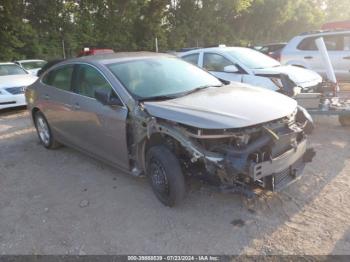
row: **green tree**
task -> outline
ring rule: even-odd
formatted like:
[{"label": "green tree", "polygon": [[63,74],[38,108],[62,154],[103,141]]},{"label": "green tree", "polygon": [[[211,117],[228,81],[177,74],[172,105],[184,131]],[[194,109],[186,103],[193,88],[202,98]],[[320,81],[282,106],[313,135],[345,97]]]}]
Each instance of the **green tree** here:
[{"label": "green tree", "polygon": [[31,26],[36,30],[39,39],[40,51],[38,55],[48,59],[62,57],[63,55],[63,45],[65,45],[66,52],[69,56],[76,49],[75,32],[74,33],[75,27],[75,13],[77,8],[76,1],[70,0],[26,0],[26,17],[30,22]]},{"label": "green tree", "polygon": [[23,1],[17,0],[1,0],[0,5],[0,60],[6,61],[23,58],[27,56],[34,55],[37,51],[39,47],[38,46],[36,35],[28,20],[26,20],[24,12],[25,8]]},{"label": "green tree", "polygon": [[169,10],[169,18],[168,18],[170,26],[169,39],[169,45],[173,48],[177,48],[185,46],[204,46],[213,45],[221,43],[233,43],[239,41],[234,31],[234,24],[237,18],[252,5],[253,0],[207,0],[203,1],[195,0],[175,0],[171,2]]},{"label": "green tree", "polygon": [[324,11],[326,15],[326,21],[330,22],[334,21],[345,20],[350,19],[350,1],[348,0],[324,0],[319,4],[323,5]]},{"label": "green tree", "polygon": [[320,23],[322,23],[324,16],[320,5],[317,5],[315,1],[311,0],[306,1],[304,0],[256,0],[252,6],[240,17],[236,21],[234,28],[242,42],[246,43],[261,43],[277,41],[287,41],[292,37],[302,32],[319,28]]},{"label": "green tree", "polygon": [[116,51],[149,50],[155,50],[154,40],[157,36],[161,51],[186,47],[216,45],[222,43],[229,45],[242,45],[281,41],[287,41],[293,36],[302,32],[319,28],[323,22],[350,18],[350,7],[347,0],[0,0],[0,60],[8,60],[19,58],[32,58],[36,57],[49,59],[63,57],[63,43],[67,57],[75,56],[82,47],[89,46],[111,47]]}]

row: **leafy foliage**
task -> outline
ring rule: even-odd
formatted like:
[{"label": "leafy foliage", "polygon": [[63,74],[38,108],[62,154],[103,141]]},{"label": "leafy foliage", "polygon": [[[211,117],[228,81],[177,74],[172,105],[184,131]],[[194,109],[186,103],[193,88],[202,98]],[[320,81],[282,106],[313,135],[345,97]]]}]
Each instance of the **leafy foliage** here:
[{"label": "leafy foliage", "polygon": [[221,43],[232,45],[258,44],[267,42],[284,41],[301,32],[317,28],[325,21],[350,18],[350,6],[347,0],[0,0],[0,60],[10,60],[22,58],[43,58],[48,59],[61,57],[64,55],[68,57],[75,56],[82,47],[89,46],[109,47],[116,51],[135,50],[155,50],[155,38],[158,38],[159,48],[163,51],[185,47],[215,45]]}]

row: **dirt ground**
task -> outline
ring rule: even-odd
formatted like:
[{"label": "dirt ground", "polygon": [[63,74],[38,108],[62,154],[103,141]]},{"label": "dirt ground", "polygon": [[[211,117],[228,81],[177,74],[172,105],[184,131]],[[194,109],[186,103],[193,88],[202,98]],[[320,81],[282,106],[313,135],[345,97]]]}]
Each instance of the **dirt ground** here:
[{"label": "dirt ground", "polygon": [[164,207],[155,199],[146,180],[129,176],[67,147],[52,151],[44,149],[39,143],[26,110],[17,110],[0,112],[0,254],[189,254],[331,254],[350,254],[350,128],[340,127],[336,118],[324,117],[316,118],[317,127],[309,142],[317,151],[317,155],[312,163],[307,166],[304,177],[282,193],[262,196],[250,202],[240,195],[214,193],[199,182],[194,181],[190,183],[187,197],[183,205],[173,209]]}]

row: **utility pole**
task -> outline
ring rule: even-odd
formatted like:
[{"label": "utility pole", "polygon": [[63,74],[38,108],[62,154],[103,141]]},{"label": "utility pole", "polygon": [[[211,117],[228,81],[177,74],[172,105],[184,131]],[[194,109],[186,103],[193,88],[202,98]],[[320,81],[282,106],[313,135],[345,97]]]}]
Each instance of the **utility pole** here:
[{"label": "utility pole", "polygon": [[64,40],[63,38],[62,41],[62,45],[63,59],[66,59],[65,45]]},{"label": "utility pole", "polygon": [[158,40],[156,36],[155,41],[155,45],[156,51],[158,54]]}]

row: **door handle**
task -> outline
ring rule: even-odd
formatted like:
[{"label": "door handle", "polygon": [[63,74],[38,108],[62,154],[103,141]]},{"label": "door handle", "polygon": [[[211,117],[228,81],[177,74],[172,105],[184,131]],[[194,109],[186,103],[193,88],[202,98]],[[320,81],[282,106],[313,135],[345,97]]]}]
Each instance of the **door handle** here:
[{"label": "door handle", "polygon": [[73,107],[75,110],[79,110],[80,109],[80,105],[76,103],[76,105],[75,103]]},{"label": "door handle", "polygon": [[45,100],[49,100],[50,98],[50,96],[46,94],[45,93],[44,98]]},{"label": "door handle", "polygon": [[343,57],[343,59],[345,59],[350,60],[350,56],[346,57]]},{"label": "door handle", "polygon": [[313,59],[313,56],[305,56],[304,59]]}]

